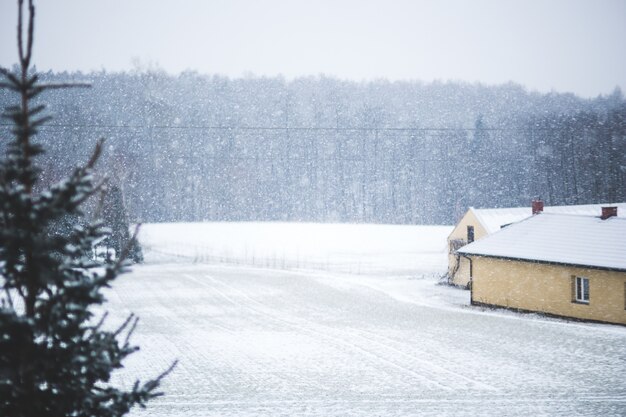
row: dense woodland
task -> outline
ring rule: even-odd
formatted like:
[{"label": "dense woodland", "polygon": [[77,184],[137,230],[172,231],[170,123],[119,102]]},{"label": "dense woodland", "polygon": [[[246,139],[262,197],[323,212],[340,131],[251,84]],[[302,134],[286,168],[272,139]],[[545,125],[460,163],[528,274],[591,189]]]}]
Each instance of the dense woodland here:
[{"label": "dense woodland", "polygon": [[[350,82],[321,76],[294,79],[250,77],[237,79],[186,72],[174,77],[156,69],[126,73],[47,73],[42,76],[45,82],[88,81],[92,88],[45,92],[41,98],[54,118],[36,138],[45,145],[43,185],[63,178],[78,161],[84,161],[98,138],[106,138],[106,149],[99,167],[122,192],[131,220],[148,222],[222,220],[247,220],[437,224],[452,224],[467,207],[501,207],[527,205],[533,197],[542,197],[547,205],[626,201],[626,101],[620,91],[590,100],[567,94],[529,92],[517,84],[486,86],[478,84],[370,81]],[[0,94],[0,106],[14,104],[17,99],[4,89]],[[6,146],[10,128],[5,121],[0,130],[0,147]]]}]

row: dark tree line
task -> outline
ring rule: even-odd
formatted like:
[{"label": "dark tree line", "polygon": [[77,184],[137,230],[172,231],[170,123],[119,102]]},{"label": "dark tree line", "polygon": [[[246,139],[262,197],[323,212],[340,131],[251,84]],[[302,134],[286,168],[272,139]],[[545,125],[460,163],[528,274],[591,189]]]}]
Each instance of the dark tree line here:
[{"label": "dark tree line", "polygon": [[45,98],[60,117],[40,133],[40,138],[51,150],[43,172],[46,180],[54,181],[78,158],[84,157],[84,137],[108,137],[103,164],[113,173],[132,221],[270,220],[450,224],[469,206],[496,207],[525,205],[538,195],[549,204],[576,204],[625,200],[626,133],[625,129],[626,103],[620,91],[591,100],[568,94],[534,94],[513,83],[494,87],[459,83],[377,82],[359,83],[314,76],[288,81],[279,77],[235,79],[189,73],[173,76],[158,71],[127,73],[46,73],[47,80],[70,79],[93,82],[89,91],[76,91],[70,96],[49,92]]}]

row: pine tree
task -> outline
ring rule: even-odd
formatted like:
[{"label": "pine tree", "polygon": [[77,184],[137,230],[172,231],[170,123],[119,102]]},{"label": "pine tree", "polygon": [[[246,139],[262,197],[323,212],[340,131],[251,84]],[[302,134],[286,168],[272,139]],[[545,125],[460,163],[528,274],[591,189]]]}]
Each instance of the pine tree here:
[{"label": "pine tree", "polygon": [[98,193],[103,183],[94,184],[93,170],[102,148],[102,142],[98,143],[89,161],[56,186],[40,191],[37,182],[40,171],[35,161],[45,151],[35,141],[37,130],[50,118],[42,115],[46,106],[32,104],[43,91],[69,86],[43,84],[31,69],[35,9],[32,0],[28,1],[24,20],[24,0],[19,0],[18,32],[19,72],[0,69],[5,80],[0,85],[19,95],[19,104],[6,109],[4,116],[12,121],[14,138],[7,144],[6,156],[0,163],[0,316],[0,415],[16,417],[103,416],[123,416],[135,405],[144,406],[147,401],[161,393],[155,392],[162,379],[172,368],[153,379],[142,384],[138,382],[127,392],[110,385],[110,378],[113,371],[122,367],[122,361],[139,348],[130,344],[129,339],[137,323],[137,318],[132,315],[115,330],[105,330],[104,323],[106,316],[94,317],[93,308],[106,302],[102,292],[125,268],[124,253],[115,261],[99,264],[88,256],[94,243],[105,236],[106,230],[101,223],[75,224],[69,232],[58,224],[81,214],[81,205],[92,195]]},{"label": "pine tree", "polygon": [[124,202],[122,192],[119,186],[113,185],[107,190],[102,209],[102,214],[104,225],[110,229],[109,236],[103,241],[103,245],[108,249],[112,249],[116,258],[122,253],[125,248],[128,248],[128,259],[136,263],[143,262],[143,256],[141,248],[137,240],[131,239],[129,228],[129,221],[127,211]]}]

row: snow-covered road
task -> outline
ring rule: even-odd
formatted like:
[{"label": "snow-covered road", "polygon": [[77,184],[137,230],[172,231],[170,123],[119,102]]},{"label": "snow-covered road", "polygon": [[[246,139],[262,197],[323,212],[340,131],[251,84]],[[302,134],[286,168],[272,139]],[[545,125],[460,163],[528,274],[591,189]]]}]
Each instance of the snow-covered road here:
[{"label": "snow-covered road", "polygon": [[133,416],[294,416],[494,415],[503,416],[555,415],[626,416],[626,327],[568,322],[529,315],[484,311],[468,306],[469,292],[436,285],[432,277],[361,275],[307,271],[287,271],[238,266],[162,264],[136,267],[133,273],[120,277],[108,298],[113,322],[132,311],[142,318],[134,340],[143,349],[128,360],[127,367],[117,379],[123,384],[132,384],[134,376],[144,379],[157,374],[176,358],[181,362],[163,385],[167,395],[150,403],[148,409],[134,411]]}]

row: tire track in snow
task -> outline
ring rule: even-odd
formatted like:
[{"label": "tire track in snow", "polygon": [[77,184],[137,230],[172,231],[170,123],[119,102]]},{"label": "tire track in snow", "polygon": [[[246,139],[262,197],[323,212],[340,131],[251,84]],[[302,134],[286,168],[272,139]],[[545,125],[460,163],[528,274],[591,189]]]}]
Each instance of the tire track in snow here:
[{"label": "tire track in snow", "polygon": [[[434,370],[420,369],[420,371],[425,371],[430,375],[427,376],[373,351],[350,341],[344,337],[335,329],[329,326],[324,326],[305,319],[294,320],[272,313],[270,309],[264,304],[252,298],[242,291],[232,286],[220,281],[209,275],[204,275],[204,277],[237,293],[243,298],[258,306],[256,309],[247,304],[239,303],[243,306],[257,313],[295,329],[305,333],[314,334],[319,337],[330,340],[336,345],[348,346],[352,351],[356,350],[386,365],[394,368],[423,382],[428,386],[432,386],[447,391],[452,391],[458,388],[457,384],[451,381],[447,380],[443,382],[439,381],[440,377]],[[199,283],[204,282],[194,277],[188,276],[187,277]],[[367,339],[361,338],[367,342]]]},{"label": "tire track in snow", "polygon": [[[501,389],[481,381],[469,377],[459,372],[449,369],[457,365],[452,361],[442,356],[426,350],[418,348],[415,344],[403,344],[389,337],[382,335],[360,328],[345,329],[354,336],[366,340],[368,345],[375,344],[383,349],[391,351],[395,355],[400,355],[412,361],[419,363],[421,368],[425,367],[431,369],[431,373],[438,377],[443,373],[448,374],[456,384],[456,389],[467,389],[469,383],[471,387],[496,392],[501,392]],[[370,286],[364,287],[372,289],[378,293],[388,296],[388,294]],[[324,309],[312,307],[319,313],[325,313]],[[398,346],[407,347],[412,353],[408,353]],[[336,332],[337,330],[328,326],[325,329]],[[450,366],[437,365],[443,362],[447,362]],[[321,325],[308,320],[309,324]],[[467,384],[462,384],[459,380],[463,380]],[[253,300],[262,305],[259,301]],[[324,281],[320,283],[324,286]],[[427,304],[425,307],[430,308]],[[315,278],[314,281],[319,282]]]},{"label": "tire track in snow", "polygon": [[[237,301],[214,286],[209,285],[205,282],[189,274],[183,274],[184,277],[197,283],[212,291],[213,291],[233,305],[239,308],[243,307],[248,310],[261,315],[267,318],[268,315]],[[278,382],[283,382],[283,378],[274,373],[268,372],[266,367],[259,368],[256,364],[256,361],[250,356],[246,355],[248,360],[245,362],[247,366],[261,370],[263,372],[257,372],[260,374],[272,375],[273,383],[266,380],[264,380],[262,385],[274,386],[279,385]],[[322,390],[326,387],[311,377],[308,381],[310,386],[314,386],[319,389]],[[262,326],[267,327],[267,322],[260,319],[253,315],[247,317]],[[232,334],[236,334],[237,332],[232,331]],[[246,374],[250,374],[250,372],[246,372]],[[259,383],[261,380],[257,378]],[[280,324],[284,324],[281,321]]]},{"label": "tire track in snow", "polygon": [[[431,353],[412,345],[409,346],[412,352],[418,352],[419,356],[407,353],[399,348],[390,345],[390,343],[398,344],[399,343],[390,338],[373,333],[366,330],[353,328],[345,330],[354,336],[365,341],[367,346],[374,344],[383,349],[391,352],[393,355],[381,355],[373,351],[369,351],[370,354],[386,359],[388,356],[395,357],[399,355],[419,364],[420,370],[427,370],[433,380],[441,380],[442,374],[447,374],[449,378],[444,379],[443,382],[438,381],[443,385],[449,388],[456,389],[468,389],[467,383],[471,384],[473,388],[478,388],[489,391],[498,392],[501,390],[489,384],[476,380],[437,364],[437,362],[444,361],[451,362],[440,356]],[[342,338],[336,335],[338,332],[336,328],[321,325],[310,320],[300,319],[298,323],[299,328],[309,328],[312,326],[322,327],[324,333],[335,333],[334,337]],[[268,306],[251,297],[243,291],[225,283],[219,281],[221,285],[238,292],[246,298],[256,304],[268,310]],[[408,367],[396,364],[406,370],[413,371]],[[422,357],[429,357],[435,359],[430,361]],[[205,276],[214,281],[215,277]],[[462,384],[459,380],[466,381]],[[353,345],[354,343],[347,342]]]},{"label": "tire track in snow", "polygon": [[[218,376],[212,371],[216,362],[226,364],[225,368],[235,369],[238,362],[251,359],[240,352],[229,352],[225,355],[215,350],[211,350],[205,342],[198,337],[198,331],[209,327],[225,333],[235,334],[234,330],[225,326],[215,320],[204,320],[205,316],[198,316],[193,303],[184,303],[172,302],[172,296],[184,298],[184,294],[177,293],[164,285],[143,285],[140,291],[131,291],[125,297],[133,300],[140,292],[142,299],[151,299],[150,310],[146,315],[150,318],[147,324],[167,331],[158,331],[161,338],[161,346],[166,344],[175,348],[177,352],[167,355],[180,360],[177,369],[166,382],[174,388],[178,386],[186,385],[192,387],[194,391],[199,392],[207,389],[222,394],[232,394],[223,383],[224,375]],[[246,375],[247,381],[252,385],[259,386],[268,382],[257,376],[261,373],[251,372]],[[216,301],[222,299],[209,293],[206,298],[214,297]],[[231,379],[235,380],[240,377],[228,375]],[[201,364],[206,365],[202,368],[197,367]]]},{"label": "tire track in snow", "polygon": [[[451,390],[450,388],[402,366],[395,363],[355,344],[351,343],[344,339],[336,336],[331,336],[326,332],[318,331],[311,328],[308,328],[301,323],[287,320],[284,316],[280,316],[274,313],[268,312],[268,307],[249,297],[244,293],[237,289],[215,279],[209,276],[204,277],[231,290],[239,293],[243,297],[256,304],[261,305],[264,311],[253,307],[245,303],[238,303],[230,298],[229,299],[234,303],[249,310],[290,328],[295,329],[305,334],[314,335],[319,338],[329,340],[340,350],[340,346],[347,346],[351,349],[345,353],[350,353],[355,350],[360,351],[377,361],[396,368],[418,379],[429,386],[435,385],[438,389]],[[193,280],[217,291],[218,290],[195,277],[188,276],[186,277]],[[317,385],[327,390],[328,386],[318,384]],[[319,339],[312,337],[316,342]],[[264,320],[262,324],[268,324]]]},{"label": "tire track in snow", "polygon": [[[379,335],[369,331],[360,329],[355,329],[350,331],[354,335],[383,348],[391,351],[395,354],[405,357],[410,360],[417,362],[424,366],[430,367],[432,371],[437,375],[443,373],[447,374],[454,379],[461,379],[475,387],[494,392],[500,392],[501,390],[493,386],[468,377],[458,372],[446,368],[432,361],[427,360],[419,356],[423,356],[434,357],[439,361],[448,361],[444,358],[435,356],[431,353],[413,346],[411,346],[411,350],[419,353],[418,357],[414,354],[409,354],[402,350],[391,345],[390,343],[399,344],[391,338],[385,336]],[[466,389],[468,385],[457,384],[456,389]]]},{"label": "tire track in snow", "polygon": [[[407,415],[458,416],[491,415],[523,416],[534,415],[568,415],[593,416],[597,415],[622,416],[626,400],[622,397],[599,397],[577,398],[574,402],[571,398],[544,396],[502,396],[453,398],[447,397],[413,398],[405,398],[385,396],[374,398],[340,399],[336,400],[320,399],[256,399],[205,401],[202,397],[190,398],[186,400],[162,401],[151,403],[150,407],[167,413],[168,416],[179,415],[205,417],[209,415],[229,416],[254,415],[339,415],[343,416],[360,415],[394,415],[403,416]],[[175,414],[182,406],[185,414]]]},{"label": "tire track in snow", "polygon": [[[423,390],[408,377],[408,383],[413,385],[412,389],[400,384],[404,374],[397,372],[395,380],[390,379],[381,383],[393,382],[398,390],[398,395],[385,391],[375,391],[375,396],[344,390],[322,396],[312,390],[308,392],[298,392],[297,388],[275,392],[265,390],[250,392],[238,386],[238,378],[246,378],[245,372],[223,375],[227,381],[219,374],[214,373],[216,384],[225,383],[221,389],[207,389],[207,384],[198,388],[195,383],[211,377],[210,373],[216,369],[221,372],[223,368],[210,366],[217,360],[231,359],[225,366],[245,367],[252,362],[238,363],[247,359],[234,350],[227,351],[234,344],[230,341],[226,344],[218,340],[216,346],[226,354],[215,357],[198,358],[198,363],[191,362],[185,372],[179,374],[180,368],[164,382],[172,387],[164,387],[167,396],[150,404],[148,412],[137,410],[132,416],[205,417],[212,416],[269,415],[344,415],[475,415],[486,412],[492,415],[526,416],[531,415],[626,415],[626,399],[623,395],[623,368],[618,364],[606,369],[608,380],[598,377],[606,371],[598,368],[588,377],[594,382],[593,386],[583,379],[574,378],[578,389],[564,389],[542,384],[550,383],[540,373],[536,383],[524,386],[521,392],[509,390],[503,393],[493,393],[485,390],[431,391]],[[229,334],[237,334],[237,321],[233,321],[231,312],[240,313],[240,305],[249,303],[239,297],[238,293],[251,294],[254,301],[253,306],[281,317],[281,313],[292,314],[282,318],[299,318],[297,313],[301,311],[309,317],[310,312],[293,304],[294,300],[283,296],[294,294],[296,302],[302,302],[310,290],[308,286],[300,286],[304,291],[293,292],[300,284],[289,285],[288,291],[270,295],[269,299],[265,298],[266,292],[255,292],[256,287],[248,287],[252,277],[244,273],[246,280],[235,280],[236,274],[225,276],[218,275],[217,279],[242,289],[237,293],[220,284],[201,279],[201,274],[214,272],[205,269],[188,271],[206,284],[192,286],[192,290],[179,293],[168,293],[170,291],[159,276],[151,276],[131,288],[136,292],[145,291],[153,292],[152,287],[159,287],[159,302],[169,308],[174,307],[173,311],[166,316],[167,325],[184,325],[183,333],[198,331],[198,327],[230,329],[226,335],[216,331],[217,337],[225,337],[224,342],[229,339]],[[367,326],[361,333],[362,338],[370,338],[410,355],[410,342],[405,340],[404,336],[421,337],[421,333],[402,327],[390,332],[376,333],[377,328]],[[593,359],[589,352],[624,361],[619,349],[624,343],[613,344],[596,342],[587,347],[586,342],[576,348],[575,353],[585,355],[581,365],[595,365],[587,359]],[[175,341],[177,346],[188,351],[195,349],[185,344],[187,340],[170,334],[158,321],[162,319],[160,310],[156,318],[150,318],[152,296],[149,292],[145,303],[136,297],[122,300],[125,306],[130,305],[127,301],[140,302],[145,311],[141,316],[147,316],[154,330]],[[216,318],[202,309],[202,304],[189,305],[185,293],[198,290],[193,302],[203,299],[204,304],[218,304],[223,311]],[[264,324],[266,328],[289,330],[284,324],[257,313],[242,317]],[[495,380],[509,386],[511,376],[516,379],[513,368],[511,373],[486,369],[485,375],[492,375]],[[477,338],[482,344],[474,350],[490,352],[491,338]],[[314,302],[320,298],[312,297],[312,302],[303,304],[306,309],[318,308],[323,312],[324,303]],[[218,288],[236,302],[224,302],[223,297],[210,292],[210,288]],[[436,338],[436,333],[428,333],[435,336],[433,343],[428,342],[423,346],[429,354],[435,343],[448,340]],[[566,333],[571,329],[572,325],[555,323],[550,326]],[[547,371],[553,370],[561,377],[576,376],[548,366]],[[504,323],[503,328],[494,333],[508,336],[511,328]],[[346,331],[360,332],[362,327],[349,326]],[[275,300],[279,302],[292,302],[291,306],[272,304]],[[548,339],[555,337],[552,333],[538,332]],[[198,339],[197,346],[206,349],[204,340]],[[197,358],[192,355],[185,358],[186,362]],[[277,284],[274,280],[261,283],[272,285]],[[172,274],[182,278],[177,268]],[[354,354],[355,363],[359,362],[359,354]],[[185,279],[180,282],[180,286],[187,287]],[[174,322],[170,319],[180,315],[184,315]],[[342,338],[353,338],[353,335],[343,334]],[[389,350],[381,348],[386,355],[392,354]],[[317,323],[314,309],[312,322]],[[385,319],[374,324],[385,325]],[[195,312],[202,313],[201,317],[194,317]],[[596,330],[594,326],[580,330]],[[346,302],[345,297],[339,297],[340,302]],[[543,361],[547,366],[551,356]],[[624,341],[618,338],[605,341]],[[288,381],[294,374],[285,375]],[[536,355],[543,355],[545,351],[538,351]],[[330,310],[333,315],[341,310]],[[150,369],[156,369],[149,360]],[[439,358],[435,357],[435,362],[440,365]],[[516,341],[504,338],[511,344]],[[609,352],[606,348],[612,348],[615,352]],[[528,347],[522,352],[531,352]],[[569,348],[560,353],[570,352]],[[372,363],[373,359],[363,358]],[[326,292],[318,292],[324,297]],[[327,322],[321,317],[322,324]],[[555,341],[554,346],[561,348]],[[148,352],[152,353],[148,343]],[[581,338],[586,335],[581,331]],[[321,326],[317,330],[324,331]]]}]

